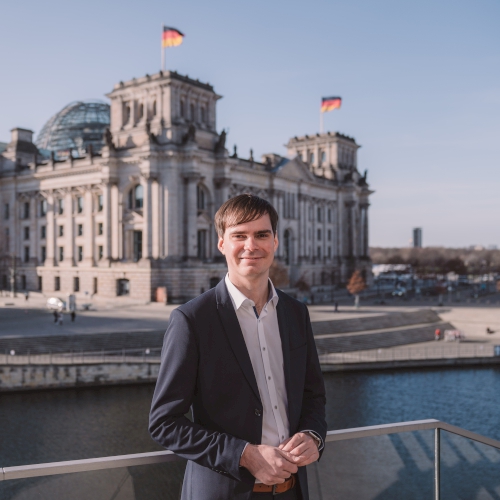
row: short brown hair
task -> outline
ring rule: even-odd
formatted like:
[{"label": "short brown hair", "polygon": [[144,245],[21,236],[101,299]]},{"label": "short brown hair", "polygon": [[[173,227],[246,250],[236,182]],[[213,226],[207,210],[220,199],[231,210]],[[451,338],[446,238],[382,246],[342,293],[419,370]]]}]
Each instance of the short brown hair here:
[{"label": "short brown hair", "polygon": [[237,225],[247,223],[258,219],[267,214],[270,219],[273,233],[275,236],[277,229],[278,215],[274,207],[266,200],[251,194],[241,194],[230,199],[221,206],[215,215],[214,221],[216,230],[219,237],[223,237],[226,229]]}]

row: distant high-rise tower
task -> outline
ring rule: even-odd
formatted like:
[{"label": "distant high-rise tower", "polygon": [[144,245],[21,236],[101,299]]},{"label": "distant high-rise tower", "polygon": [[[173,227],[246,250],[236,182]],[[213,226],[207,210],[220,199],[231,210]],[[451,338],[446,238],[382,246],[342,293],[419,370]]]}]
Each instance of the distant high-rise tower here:
[{"label": "distant high-rise tower", "polygon": [[413,231],[413,247],[416,248],[422,248],[422,228],[414,228]]}]

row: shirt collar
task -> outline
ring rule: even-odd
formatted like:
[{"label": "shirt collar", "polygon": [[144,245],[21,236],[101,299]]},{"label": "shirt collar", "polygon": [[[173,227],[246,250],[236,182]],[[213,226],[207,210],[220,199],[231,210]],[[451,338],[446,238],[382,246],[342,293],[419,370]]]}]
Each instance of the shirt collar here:
[{"label": "shirt collar", "polygon": [[[231,282],[229,278],[229,274],[227,272],[225,279],[225,283],[234,306],[237,311],[245,302],[246,302],[253,307],[255,304],[252,300],[247,297]],[[269,277],[269,283],[270,289],[268,298],[267,303],[272,302],[276,308],[279,298],[276,291],[274,285]]]}]

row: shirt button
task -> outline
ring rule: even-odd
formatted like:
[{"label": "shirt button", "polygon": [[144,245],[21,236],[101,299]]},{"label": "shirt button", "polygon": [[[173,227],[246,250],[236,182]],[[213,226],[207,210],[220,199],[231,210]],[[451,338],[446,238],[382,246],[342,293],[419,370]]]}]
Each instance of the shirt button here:
[{"label": "shirt button", "polygon": [[271,380],[271,378],[272,377],[268,376],[268,379]]},{"label": "shirt button", "polygon": [[265,349],[267,348],[263,347],[263,351],[267,350]]},{"label": "shirt button", "polygon": [[261,411],[259,409],[255,409],[255,414],[258,418],[259,417],[261,416]]},{"label": "shirt button", "polygon": [[277,409],[279,407],[276,406],[273,408]]}]

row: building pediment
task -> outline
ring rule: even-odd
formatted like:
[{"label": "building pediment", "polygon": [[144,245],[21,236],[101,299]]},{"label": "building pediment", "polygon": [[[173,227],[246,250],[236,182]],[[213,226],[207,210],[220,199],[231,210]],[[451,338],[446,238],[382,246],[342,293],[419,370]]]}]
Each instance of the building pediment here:
[{"label": "building pediment", "polygon": [[278,177],[283,177],[289,179],[308,181],[314,180],[314,175],[310,172],[308,167],[298,156],[290,160],[283,158],[282,160],[274,169]]}]

